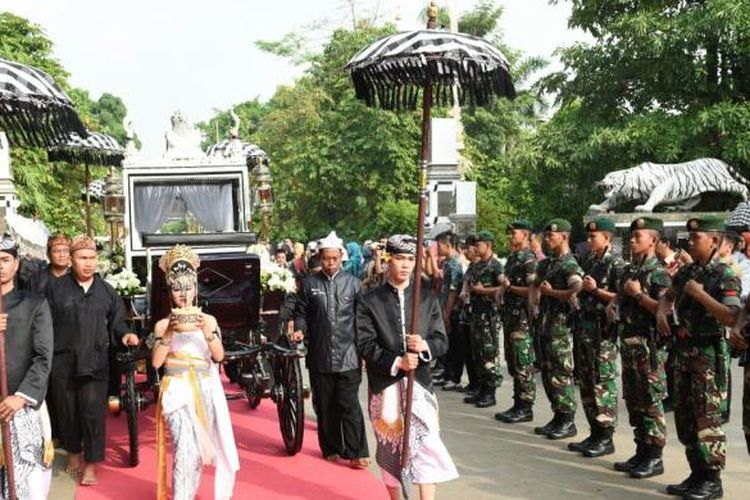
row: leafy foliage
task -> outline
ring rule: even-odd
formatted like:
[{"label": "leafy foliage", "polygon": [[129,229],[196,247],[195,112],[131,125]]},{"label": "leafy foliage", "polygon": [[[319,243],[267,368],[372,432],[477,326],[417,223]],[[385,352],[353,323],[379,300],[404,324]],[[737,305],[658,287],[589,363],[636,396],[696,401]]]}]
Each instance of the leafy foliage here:
[{"label": "leafy foliage", "polygon": [[[84,186],[84,170],[82,166],[48,162],[46,151],[39,149],[12,148],[11,163],[17,193],[21,203],[20,211],[26,215],[39,217],[53,230],[70,234],[83,232],[85,225],[84,208],[81,190]],[[0,57],[37,67],[45,71],[68,93],[84,123],[89,129],[105,132],[113,136],[124,146],[125,134],[122,123],[127,111],[121,99],[106,92],[97,101],[93,100],[85,90],[71,87],[68,82],[69,75],[62,65],[53,55],[53,44],[41,26],[34,24],[23,18],[3,11],[0,15]],[[104,232],[105,228],[100,210],[95,205],[92,209],[92,221],[96,232]],[[105,175],[106,170],[101,167],[91,167],[91,178],[96,179]]]}]

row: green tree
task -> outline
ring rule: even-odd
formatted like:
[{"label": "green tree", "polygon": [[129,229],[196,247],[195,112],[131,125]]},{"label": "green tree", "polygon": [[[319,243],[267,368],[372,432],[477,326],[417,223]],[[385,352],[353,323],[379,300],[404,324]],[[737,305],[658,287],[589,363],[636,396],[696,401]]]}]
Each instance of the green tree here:
[{"label": "green tree", "polygon": [[[26,215],[39,217],[54,231],[62,231],[70,234],[83,231],[85,222],[83,216],[84,208],[81,191],[84,185],[84,170],[82,166],[48,162],[46,151],[40,149],[14,147],[11,152],[11,163],[17,192],[21,203],[20,212]],[[93,130],[109,133],[120,141],[125,141],[121,122],[127,112],[120,98],[104,93],[97,102],[92,99],[87,91],[71,87],[68,82],[69,74],[53,55],[53,43],[47,36],[42,27],[12,13],[2,12],[0,16],[0,57],[37,67],[47,72],[70,97],[85,125]],[[104,232],[104,224],[99,210],[95,206],[92,211],[95,230]],[[92,170],[92,179],[104,176],[105,169],[96,166]]]},{"label": "green tree", "polygon": [[559,110],[536,134],[508,156],[521,167],[513,178],[513,183],[523,187],[511,193],[511,203],[543,218],[558,215],[568,217],[580,227],[588,205],[599,200],[602,195],[592,184],[608,172],[648,161],[660,163],[685,161],[707,156],[720,157],[747,175],[750,164],[750,107],[747,103],[750,88],[744,75],[750,61],[750,4],[742,0],[721,0],[608,2],[597,0],[572,0],[571,26],[582,29],[592,37],[592,42],[575,44],[559,51],[565,69],[544,79],[543,88],[558,96]]}]

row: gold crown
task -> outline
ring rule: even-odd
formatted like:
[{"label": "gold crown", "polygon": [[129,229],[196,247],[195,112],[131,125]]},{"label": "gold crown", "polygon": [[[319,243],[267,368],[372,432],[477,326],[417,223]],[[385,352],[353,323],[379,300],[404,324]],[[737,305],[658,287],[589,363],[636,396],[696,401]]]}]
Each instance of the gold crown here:
[{"label": "gold crown", "polygon": [[180,261],[186,262],[194,269],[198,268],[200,261],[198,257],[195,253],[189,246],[179,244],[172,247],[160,258],[159,267],[167,274],[174,264]]}]

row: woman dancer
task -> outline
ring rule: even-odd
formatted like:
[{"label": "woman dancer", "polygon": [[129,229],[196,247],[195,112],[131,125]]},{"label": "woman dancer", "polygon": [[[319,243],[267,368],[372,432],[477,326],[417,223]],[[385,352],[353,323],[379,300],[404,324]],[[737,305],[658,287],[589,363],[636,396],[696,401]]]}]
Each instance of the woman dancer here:
[{"label": "woman dancer", "polygon": [[173,306],[172,314],[158,322],[155,327],[155,343],[152,354],[152,363],[155,368],[164,367],[157,410],[158,480],[157,499],[162,500],[167,498],[165,423],[171,432],[174,453],[172,477],[173,496],[174,500],[191,500],[197,494],[204,465],[215,464],[214,499],[231,499],[236,471],[240,468],[226,401],[216,364],[222,361],[224,353],[216,318],[202,313],[196,306],[198,257],[188,246],[176,245],[168,250],[158,263],[165,274]]}]

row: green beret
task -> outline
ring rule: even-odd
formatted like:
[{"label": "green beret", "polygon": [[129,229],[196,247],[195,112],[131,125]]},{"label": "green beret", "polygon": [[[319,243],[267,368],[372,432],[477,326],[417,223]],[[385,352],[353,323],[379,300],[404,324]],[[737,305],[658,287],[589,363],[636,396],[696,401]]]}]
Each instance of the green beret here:
[{"label": "green beret", "polygon": [[561,218],[556,218],[550,220],[546,225],[544,229],[545,231],[558,232],[572,232],[572,226],[569,221]]},{"label": "green beret", "polygon": [[585,228],[586,232],[594,232],[601,231],[614,232],[616,228],[614,221],[612,219],[605,217],[597,217],[591,221],[586,224]]},{"label": "green beret", "polygon": [[493,242],[495,241],[495,237],[493,233],[489,231],[485,230],[484,230],[477,232],[476,241],[479,242]]},{"label": "green beret", "polygon": [[466,236],[465,240],[465,244],[468,246],[472,246],[476,244],[477,237],[475,234],[471,233]]},{"label": "green beret", "polygon": [[691,218],[687,223],[687,230],[691,232],[725,232],[725,223],[723,218],[714,216],[706,216],[704,217]]},{"label": "green beret", "polygon": [[524,219],[518,219],[508,224],[507,229],[509,231],[515,229],[519,229],[524,230],[533,231],[533,223],[528,220]]},{"label": "green beret", "polygon": [[661,219],[652,217],[639,217],[632,222],[630,226],[630,232],[641,229],[652,230],[663,232],[663,222]]}]

